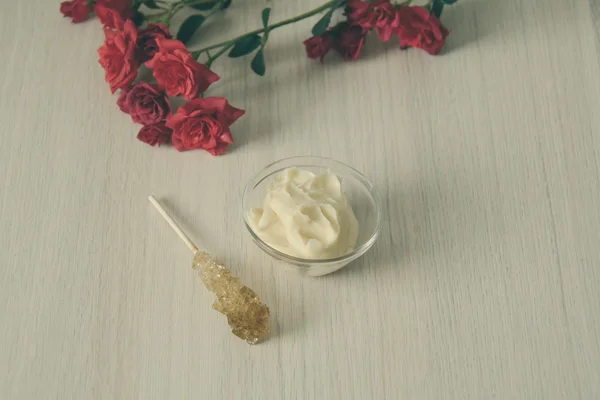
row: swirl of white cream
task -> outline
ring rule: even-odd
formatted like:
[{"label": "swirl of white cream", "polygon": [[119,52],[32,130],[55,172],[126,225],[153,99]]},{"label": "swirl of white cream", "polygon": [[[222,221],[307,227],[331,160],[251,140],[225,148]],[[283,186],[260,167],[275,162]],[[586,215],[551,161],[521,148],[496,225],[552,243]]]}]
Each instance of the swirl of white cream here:
[{"label": "swirl of white cream", "polygon": [[272,247],[291,256],[308,259],[327,259],[342,256],[353,250],[358,238],[358,222],[344,192],[341,189],[341,183],[337,176],[331,173],[316,175],[308,171],[291,168],[282,172],[269,184],[262,208],[249,210],[249,222],[252,229],[261,239]]}]

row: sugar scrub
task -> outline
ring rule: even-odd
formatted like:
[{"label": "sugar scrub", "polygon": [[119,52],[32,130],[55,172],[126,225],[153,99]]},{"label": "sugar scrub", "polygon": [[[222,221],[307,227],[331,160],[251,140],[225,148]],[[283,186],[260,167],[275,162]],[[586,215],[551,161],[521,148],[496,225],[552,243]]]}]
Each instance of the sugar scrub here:
[{"label": "sugar scrub", "polygon": [[343,256],[354,249],[358,236],[358,222],[344,192],[341,189],[341,183],[337,176],[331,173],[316,175],[311,172],[294,168],[289,168],[280,173],[268,186],[262,209],[250,209],[248,219],[251,229],[265,242],[277,250],[291,256],[308,259],[328,259]]}]

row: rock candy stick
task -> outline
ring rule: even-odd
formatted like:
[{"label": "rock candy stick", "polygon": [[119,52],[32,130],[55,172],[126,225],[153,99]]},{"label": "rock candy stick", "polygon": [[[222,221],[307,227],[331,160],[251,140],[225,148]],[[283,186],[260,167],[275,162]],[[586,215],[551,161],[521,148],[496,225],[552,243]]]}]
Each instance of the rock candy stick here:
[{"label": "rock candy stick", "polygon": [[242,284],[238,278],[232,275],[231,271],[217,261],[207,253],[200,250],[154,197],[150,195],[149,200],[188,247],[194,254],[192,268],[197,271],[207,289],[216,295],[217,299],[213,305],[214,309],[226,315],[233,334],[251,344],[256,344],[269,333],[268,322],[270,312],[268,307],[262,303],[259,296],[252,290]]}]

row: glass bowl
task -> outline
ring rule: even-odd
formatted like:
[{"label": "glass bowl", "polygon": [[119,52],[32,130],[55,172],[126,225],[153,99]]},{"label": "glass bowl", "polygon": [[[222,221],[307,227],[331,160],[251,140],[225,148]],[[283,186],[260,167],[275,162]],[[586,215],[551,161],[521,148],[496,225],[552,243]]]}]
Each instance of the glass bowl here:
[{"label": "glass bowl", "polygon": [[[325,158],[317,157],[293,157],[274,162],[267,166],[252,178],[245,188],[242,199],[242,209],[245,226],[256,244],[265,252],[272,257],[285,263],[298,272],[312,276],[320,276],[328,274],[340,269],[367,252],[375,242],[380,232],[382,219],[380,199],[372,184],[364,175],[352,168],[340,162]],[[316,174],[330,172],[338,176],[341,181],[342,189],[345,193],[359,223],[359,230],[358,239],[354,250],[343,256],[329,259],[306,259],[290,256],[275,249],[261,239],[252,229],[248,219],[250,208],[262,208],[268,185],[281,171],[292,167],[309,171]]]}]

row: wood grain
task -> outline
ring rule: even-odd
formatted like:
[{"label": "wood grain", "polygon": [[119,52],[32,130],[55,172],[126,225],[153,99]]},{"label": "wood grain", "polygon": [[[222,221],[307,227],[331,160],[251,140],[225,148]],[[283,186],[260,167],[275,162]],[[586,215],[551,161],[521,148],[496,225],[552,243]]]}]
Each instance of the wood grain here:
[{"label": "wood grain", "polygon": [[[229,154],[215,159],[204,153],[149,148],[135,140],[137,127],[117,109],[95,55],[103,35],[96,21],[73,26],[60,17],[56,1],[4,1],[0,7],[0,138],[0,399],[600,399],[600,120],[600,10],[597,0],[464,0],[446,10],[442,20],[453,31],[443,55],[437,57],[369,42],[361,62],[343,63],[333,57],[323,66],[305,59],[301,43],[314,20],[274,32],[266,51],[267,77],[255,77],[244,60],[222,60],[213,67],[223,77],[212,90],[248,112],[233,128],[236,144]],[[241,224],[240,195],[247,180],[268,162],[293,155],[322,155],[346,161],[373,179],[381,193],[387,218],[384,232],[371,253],[336,274],[317,279],[296,277],[256,248]],[[255,348],[231,336],[221,315],[210,309],[212,298],[193,277],[190,254],[146,200],[151,193],[157,196],[197,242],[221,258],[271,305],[274,335]],[[295,15],[320,2],[247,0],[235,2],[198,43],[206,43],[260,26],[260,10],[267,4],[273,8],[273,21]]]}]

